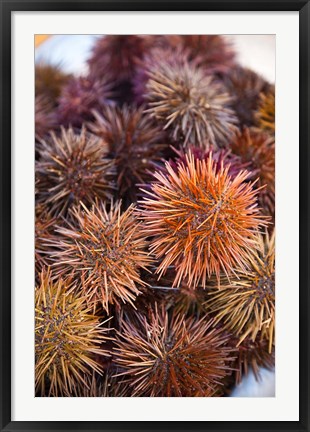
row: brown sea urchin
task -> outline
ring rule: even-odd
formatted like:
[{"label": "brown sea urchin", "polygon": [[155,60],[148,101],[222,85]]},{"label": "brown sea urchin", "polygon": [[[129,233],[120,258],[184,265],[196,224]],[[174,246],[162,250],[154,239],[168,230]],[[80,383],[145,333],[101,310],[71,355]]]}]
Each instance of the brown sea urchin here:
[{"label": "brown sea urchin", "polygon": [[256,380],[259,381],[261,377],[260,374],[260,368],[264,368],[270,370],[274,369],[275,363],[275,354],[273,349],[271,353],[268,350],[268,341],[264,339],[261,341],[259,337],[254,342],[247,338],[238,346],[238,353],[236,361],[235,381],[238,385],[244,376],[247,376],[250,369],[253,371]]},{"label": "brown sea urchin", "polygon": [[274,233],[270,236],[266,233],[264,234],[257,234],[256,241],[256,245],[248,254],[248,258],[250,265],[249,269],[245,271],[236,270],[236,276],[232,276],[229,281],[223,274],[218,287],[218,281],[214,281],[214,286],[210,285],[209,290],[209,299],[206,303],[210,309],[211,313],[215,315],[217,322],[220,321],[230,330],[239,337],[239,344],[247,338],[254,341],[258,338],[268,340],[268,351],[271,352],[274,340],[275,312],[275,237]]},{"label": "brown sea urchin", "polygon": [[38,62],[35,66],[35,96],[43,96],[47,98],[53,107],[57,106],[59,97],[61,93],[62,89],[70,79],[71,75],[68,74],[63,71],[61,64],[54,64],[43,62]]},{"label": "brown sea urchin", "polygon": [[[189,316],[199,317],[205,314],[206,309],[204,305],[207,297],[206,290],[201,287],[194,288],[188,284],[186,279],[181,281],[180,285],[177,289],[174,284],[176,273],[172,265],[163,276],[159,280],[157,274],[148,275],[147,282],[148,280],[149,285],[145,290],[144,296],[141,296],[140,299],[146,298],[149,306],[156,302],[166,310],[172,311],[177,314],[182,314],[184,317]],[[151,270],[155,271],[159,263],[155,262],[156,266],[151,266]]]},{"label": "brown sea urchin", "polygon": [[172,138],[179,143],[203,146],[210,143],[216,147],[225,145],[235,130],[237,119],[230,107],[231,99],[221,84],[205,74],[203,70],[192,63],[171,66],[168,62],[161,61],[154,69],[149,72],[149,79],[146,86],[146,98],[149,104],[148,112],[163,124],[165,129],[169,128]]},{"label": "brown sea urchin", "polygon": [[194,289],[190,286],[183,282],[179,289],[172,288],[166,293],[164,298],[165,302],[167,308],[172,308],[176,313],[180,313],[186,316],[201,316],[205,311],[204,305],[206,297],[206,291],[201,288]]},{"label": "brown sea urchin", "polygon": [[48,133],[56,128],[57,124],[57,119],[52,105],[47,97],[40,95],[41,96],[36,96],[35,101],[35,135],[37,141],[44,138]]},{"label": "brown sea urchin", "polygon": [[232,141],[231,146],[232,151],[241,158],[242,162],[250,164],[248,170],[255,173],[258,179],[257,186],[261,188],[259,194],[259,203],[261,207],[267,215],[274,215],[275,209],[275,142],[273,137],[263,132],[253,129],[244,128],[241,132],[236,133],[236,134]]},{"label": "brown sea urchin", "polygon": [[108,107],[100,113],[94,112],[95,121],[89,124],[89,129],[96,135],[103,139],[108,148],[109,156],[115,160],[117,172],[117,181],[118,191],[120,198],[128,200],[132,202],[136,200],[136,196],[138,189],[136,184],[142,184],[150,180],[149,170],[154,170],[154,164],[162,160],[162,150],[166,147],[163,143],[164,138],[164,134],[159,126],[155,125],[151,119],[143,112],[143,107],[139,108],[123,106],[122,108],[114,107]]},{"label": "brown sea urchin", "polygon": [[58,242],[59,252],[54,253],[55,271],[60,274],[73,271],[76,276],[81,282],[81,289],[87,298],[88,303],[94,306],[99,302],[108,313],[110,304],[128,302],[132,305],[139,292],[139,285],[143,286],[147,285],[140,279],[140,270],[146,269],[151,261],[146,251],[147,243],[141,231],[141,224],[137,220],[133,206],[129,207],[125,212],[121,213],[121,202],[113,204],[108,212],[105,204],[98,203],[89,210],[82,203],[81,208],[74,208],[70,214],[72,222],[68,228],[62,228],[58,230],[61,238]]},{"label": "brown sea urchin", "polygon": [[166,162],[166,173],[156,171],[154,175],[156,182],[152,183],[151,191],[144,191],[147,195],[141,203],[146,235],[151,236],[150,249],[154,254],[156,258],[163,258],[157,270],[160,275],[164,273],[170,265],[174,265],[176,269],[176,275],[174,283],[178,286],[184,278],[188,278],[188,282],[194,289],[199,283],[205,288],[208,277],[215,273],[218,279],[221,271],[228,275],[234,271],[236,265],[242,270],[246,269],[247,250],[253,246],[253,238],[255,231],[259,226],[264,225],[264,217],[260,216],[256,201],[257,191],[252,188],[252,184],[244,182],[248,175],[246,171],[242,171],[233,179],[228,176],[228,169],[223,167],[217,172],[211,154],[207,162],[195,159],[190,153],[187,157],[187,164],[180,164],[177,171]]},{"label": "brown sea urchin", "polygon": [[36,276],[38,276],[41,272],[44,267],[49,267],[52,263],[51,256],[55,250],[49,246],[49,241],[53,241],[55,245],[57,242],[57,236],[55,232],[56,226],[59,221],[57,218],[53,217],[46,211],[42,211],[40,214],[36,214],[35,227],[35,264]]},{"label": "brown sea urchin", "polygon": [[40,283],[35,292],[36,315],[35,322],[35,339],[36,363],[35,370],[36,392],[42,396],[70,396],[76,386],[81,384],[88,385],[83,378],[83,374],[92,374],[93,369],[100,373],[99,364],[93,359],[93,355],[109,355],[99,347],[101,342],[107,338],[108,328],[99,322],[98,318],[92,315],[90,309],[86,306],[85,299],[78,297],[71,291],[73,286],[72,281],[58,280],[53,280],[50,271],[42,271]]},{"label": "brown sea urchin", "polygon": [[233,350],[227,346],[227,337],[219,330],[211,327],[212,322],[204,318],[198,321],[193,318],[185,319],[183,315],[176,315],[170,316],[165,310],[156,308],[149,318],[137,313],[134,320],[123,321],[121,330],[116,337],[115,362],[123,372],[118,374],[131,387],[133,396],[212,396],[221,393],[221,380],[231,373],[231,363],[233,359]]},{"label": "brown sea urchin", "polygon": [[124,384],[119,378],[114,376],[117,372],[117,369],[113,370],[113,369],[108,369],[104,372],[103,376],[96,374],[98,373],[93,372],[92,376],[86,375],[84,376],[84,380],[87,385],[84,383],[74,389],[74,394],[71,396],[80,397],[128,397],[131,395],[130,390],[128,384]]},{"label": "brown sea urchin", "polygon": [[38,194],[37,199],[38,203],[42,202],[49,207],[52,215],[65,215],[68,209],[73,205],[77,205],[81,199],[87,205],[93,203],[96,199],[111,200],[115,186],[114,180],[115,176],[115,169],[113,160],[107,158],[107,149],[101,139],[89,134],[83,129],[79,134],[75,134],[71,128],[66,130],[62,127],[61,136],[51,135],[50,139],[41,142],[40,153],[40,159],[36,165],[36,173]]},{"label": "brown sea urchin", "polygon": [[256,123],[255,112],[258,108],[261,95],[266,93],[270,90],[271,85],[259,75],[250,69],[240,66],[236,66],[228,71],[230,72],[223,75],[223,82],[228,92],[232,97],[232,106],[242,126],[254,126]]}]

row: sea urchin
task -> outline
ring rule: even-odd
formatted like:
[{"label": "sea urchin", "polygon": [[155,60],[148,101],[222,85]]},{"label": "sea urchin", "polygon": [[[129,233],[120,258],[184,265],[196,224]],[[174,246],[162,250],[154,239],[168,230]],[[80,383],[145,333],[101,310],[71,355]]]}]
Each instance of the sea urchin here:
[{"label": "sea urchin", "polygon": [[251,129],[245,128],[241,131],[236,133],[236,134],[232,141],[231,146],[233,153],[239,156],[243,162],[249,164],[248,171],[255,173],[258,178],[257,186],[260,188],[259,195],[259,203],[261,207],[267,215],[274,215],[275,209],[275,143],[274,138],[266,133],[250,128]]},{"label": "sea urchin", "polygon": [[110,77],[106,74],[102,74],[101,77],[96,79],[88,76],[72,77],[63,88],[59,100],[59,105],[57,109],[57,116],[60,124],[66,126],[81,127],[83,123],[93,119],[92,110],[96,109],[100,110],[105,106],[110,103],[109,99],[112,95]]},{"label": "sea urchin", "polygon": [[256,244],[248,254],[248,258],[250,265],[249,269],[245,271],[236,270],[236,276],[231,277],[230,280],[224,275],[220,278],[220,287],[218,281],[214,281],[214,286],[208,287],[209,293],[209,299],[206,303],[213,315],[214,313],[217,322],[221,321],[226,327],[239,337],[239,345],[247,338],[254,341],[258,338],[268,340],[268,351],[271,353],[274,339],[275,313],[275,237],[274,232],[270,237],[268,233],[262,234],[258,233],[256,240]]},{"label": "sea urchin", "polygon": [[116,338],[115,361],[123,372],[118,373],[131,388],[133,396],[160,396],[164,397],[175,396],[212,396],[221,393],[221,382],[227,375],[231,374],[231,363],[233,359],[233,350],[227,344],[227,337],[219,330],[211,327],[212,321],[205,318],[198,320],[192,318],[184,319],[183,315],[170,315],[162,309],[158,309],[155,305],[155,310],[151,313],[149,318],[137,313],[134,320],[122,321],[122,327]]},{"label": "sea urchin", "polygon": [[275,131],[275,90],[273,86],[269,91],[265,93],[261,93],[259,106],[256,115],[256,117],[259,127],[274,135]]},{"label": "sea urchin", "polygon": [[55,270],[60,275],[64,273],[73,271],[81,282],[81,288],[87,298],[88,303],[94,306],[98,303],[102,305],[105,310],[109,313],[109,304],[129,302],[132,306],[136,296],[140,293],[139,285],[143,286],[147,285],[140,279],[140,270],[145,269],[151,261],[146,251],[147,243],[141,230],[141,225],[134,214],[135,210],[133,206],[129,207],[125,212],[121,213],[121,202],[117,202],[107,211],[105,204],[98,203],[89,210],[82,204],[80,208],[73,209],[70,214],[72,222],[68,228],[59,228],[58,232],[61,237],[58,241],[59,250],[53,254]]},{"label": "sea urchin", "polygon": [[264,225],[264,217],[260,216],[256,201],[257,190],[252,189],[252,183],[244,183],[248,175],[247,171],[242,171],[233,179],[228,176],[228,168],[222,168],[218,172],[211,155],[207,161],[194,159],[193,154],[188,154],[186,164],[180,164],[177,171],[166,162],[166,173],[157,172],[153,175],[157,181],[151,185],[151,191],[144,191],[147,195],[141,203],[142,204],[146,235],[151,236],[150,249],[154,254],[156,258],[163,258],[157,270],[160,275],[164,273],[170,265],[174,265],[176,269],[176,275],[174,283],[179,286],[183,278],[188,278],[188,282],[194,289],[200,282],[204,288],[208,279],[214,272],[218,279],[222,270],[227,275],[233,272],[236,265],[242,270],[246,269],[247,250],[252,247],[255,231],[260,225]]},{"label": "sea urchin", "polygon": [[36,314],[35,323],[35,344],[36,356],[35,377],[37,394],[41,396],[70,396],[76,386],[83,383],[87,385],[82,374],[92,374],[92,369],[100,373],[99,364],[94,360],[93,355],[109,355],[100,348],[101,343],[107,338],[106,334],[109,329],[100,324],[99,319],[91,314],[82,297],[76,297],[72,291],[73,285],[72,281],[54,280],[49,270],[41,272],[41,279],[35,293]]},{"label": "sea urchin", "polygon": [[108,148],[109,156],[114,159],[117,171],[117,183],[119,196],[124,200],[129,198],[131,202],[135,202],[138,189],[135,184],[144,184],[151,178],[149,171],[154,170],[154,163],[161,161],[162,155],[162,151],[166,146],[163,144],[164,134],[159,126],[154,125],[153,121],[143,112],[143,107],[139,108],[123,106],[122,108],[114,107],[108,107],[100,113],[94,112],[95,121],[89,124],[89,129],[96,135],[103,139]]},{"label": "sea urchin", "polygon": [[231,98],[225,91],[222,85],[209,76],[206,76],[203,70],[195,65],[190,63],[172,65],[168,62],[161,61],[154,69],[149,72],[149,80],[146,86],[146,98],[149,104],[148,112],[155,118],[164,124],[165,129],[169,128],[172,139],[178,143],[197,145],[201,147],[210,143],[216,147],[225,145],[234,131],[237,119],[234,113],[230,108]]},{"label": "sea urchin", "polygon": [[111,200],[115,186],[113,182],[115,175],[115,169],[113,160],[107,159],[107,150],[101,139],[89,134],[83,129],[79,134],[75,134],[71,128],[67,130],[63,128],[59,137],[52,133],[50,139],[41,142],[40,153],[40,158],[36,166],[37,188],[38,188],[37,201],[38,203],[42,202],[49,207],[52,215],[65,215],[68,209],[73,205],[77,205],[81,199],[86,204],[91,204],[98,198],[105,200]]},{"label": "sea urchin", "polygon": [[90,73],[93,76],[99,77],[108,71],[112,76],[112,80],[117,81],[130,80],[134,75],[137,67],[140,63],[144,55],[150,47],[154,37],[145,35],[104,35],[103,37],[97,40],[93,49],[92,54],[88,62]]}]

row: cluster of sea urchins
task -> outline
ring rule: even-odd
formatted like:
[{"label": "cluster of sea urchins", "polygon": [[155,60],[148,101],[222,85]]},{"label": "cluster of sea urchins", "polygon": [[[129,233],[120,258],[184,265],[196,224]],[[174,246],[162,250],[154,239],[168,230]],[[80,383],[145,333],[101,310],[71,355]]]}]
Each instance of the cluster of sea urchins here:
[{"label": "cluster of sea urchins", "polygon": [[66,75],[59,66],[39,64],[36,69],[36,141],[35,320],[36,361],[35,382],[37,396],[159,396],[163,397],[224,396],[252,369],[258,381],[261,367],[274,368],[275,322],[275,188],[274,87],[258,74],[239,65],[231,44],[223,36],[109,36],[96,40],[88,62],[88,72],[82,76]]}]

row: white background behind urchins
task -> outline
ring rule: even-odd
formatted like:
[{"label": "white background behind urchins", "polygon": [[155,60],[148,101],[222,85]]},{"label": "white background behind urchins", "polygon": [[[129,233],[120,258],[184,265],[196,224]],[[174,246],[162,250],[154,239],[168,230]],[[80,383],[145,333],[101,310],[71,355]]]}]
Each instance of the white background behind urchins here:
[{"label": "white background behind urchins", "polygon": [[[36,49],[35,54],[36,61],[45,61],[61,65],[63,69],[67,72],[78,74],[83,74],[87,72],[87,68],[86,61],[90,54],[90,52],[95,40],[99,36],[93,35],[56,35],[49,38]],[[237,59],[239,63],[254,70],[271,83],[275,83],[275,47],[276,39],[274,35],[224,35],[231,42],[237,54]],[[273,397],[275,394],[275,376],[274,371],[269,371],[265,369],[260,369],[260,380],[256,381],[252,371],[234,390],[231,396],[236,397]]]}]

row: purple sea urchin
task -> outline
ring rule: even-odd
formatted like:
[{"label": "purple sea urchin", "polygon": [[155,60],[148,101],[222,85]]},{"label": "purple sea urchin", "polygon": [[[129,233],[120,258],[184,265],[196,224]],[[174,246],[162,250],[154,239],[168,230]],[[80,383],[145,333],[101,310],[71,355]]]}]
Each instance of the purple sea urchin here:
[{"label": "purple sea urchin", "polygon": [[231,44],[221,35],[166,35],[168,36],[163,36],[164,42],[175,49],[180,47],[188,51],[190,59],[196,59],[201,66],[210,73],[228,71],[235,63],[235,54]]},{"label": "purple sea urchin", "polygon": [[64,126],[82,127],[82,124],[93,119],[92,110],[97,109],[99,110],[111,103],[109,99],[112,95],[111,89],[112,85],[109,77],[103,74],[99,80],[92,77],[77,77],[71,78],[62,91],[59,101],[57,112],[59,122]]},{"label": "purple sea urchin", "polygon": [[145,35],[106,35],[97,40],[93,49],[92,54],[88,62],[91,76],[99,77],[108,71],[114,81],[119,81],[130,80],[133,76],[144,55],[150,47],[153,41],[154,37]]},{"label": "purple sea urchin", "polygon": [[[187,150],[183,149],[179,150],[175,150],[177,157],[175,162],[170,161],[170,165],[176,167],[176,168],[182,164],[186,165],[188,160],[186,156],[190,153],[193,155],[194,159],[201,160],[205,160],[206,163],[211,156],[217,173],[223,165],[223,167],[228,169],[228,175],[233,178],[237,176],[240,172],[245,170],[249,168],[251,164],[250,162],[243,162],[240,156],[235,154],[229,149],[213,149],[211,145],[209,150],[205,150],[199,147],[190,146]],[[255,179],[256,171],[248,171],[248,179]]]}]

